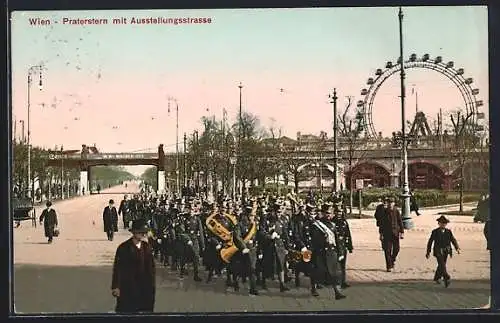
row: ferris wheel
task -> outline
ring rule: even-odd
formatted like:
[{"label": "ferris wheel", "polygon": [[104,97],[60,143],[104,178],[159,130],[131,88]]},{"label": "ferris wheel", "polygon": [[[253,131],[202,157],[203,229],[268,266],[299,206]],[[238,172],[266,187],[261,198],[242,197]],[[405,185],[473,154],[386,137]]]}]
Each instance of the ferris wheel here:
[{"label": "ferris wheel", "polygon": [[[484,119],[484,113],[479,112],[479,107],[484,105],[483,100],[478,100],[476,96],[480,93],[478,88],[472,88],[473,78],[465,78],[463,68],[455,68],[453,60],[445,63],[442,57],[438,55],[435,59],[430,58],[429,54],[425,54],[421,58],[417,58],[417,54],[411,54],[410,58],[403,63],[405,69],[417,68],[421,68],[435,71],[443,75],[451,81],[459,90],[464,101],[465,109],[466,113],[472,113],[471,122],[477,131],[481,131],[485,128],[479,124],[479,120]],[[385,69],[376,69],[374,77],[368,78],[367,82],[368,88],[361,89],[361,95],[365,97],[357,102],[357,106],[363,116],[362,121],[367,137],[378,137],[378,134],[373,123],[373,107],[375,98],[378,91],[386,80],[401,70],[401,58],[399,58],[396,65],[390,61],[386,62]]]}]

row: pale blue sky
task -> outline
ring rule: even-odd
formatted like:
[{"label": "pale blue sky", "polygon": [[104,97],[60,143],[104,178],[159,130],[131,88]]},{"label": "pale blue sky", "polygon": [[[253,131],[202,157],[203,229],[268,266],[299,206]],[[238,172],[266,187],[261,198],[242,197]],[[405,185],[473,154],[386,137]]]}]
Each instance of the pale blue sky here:
[{"label": "pale blue sky", "polygon": [[[327,103],[327,94],[336,86],[342,106],[347,95],[354,96],[355,101],[362,99],[360,91],[376,68],[382,68],[388,60],[395,61],[399,54],[397,8],[330,8],[332,9],[224,10],[183,11],[179,10],[139,11],[14,12],[12,18],[13,113],[17,120],[26,118],[26,72],[29,67],[45,60],[44,91],[33,95],[33,143],[50,147],[59,142],[69,148],[95,143],[104,151],[129,151],[156,146],[160,142],[171,146],[175,141],[174,117],[166,115],[167,95],[178,97],[181,106],[180,133],[189,132],[200,127],[199,119],[208,109],[219,116],[224,106],[232,118],[238,109],[238,81],[244,82],[244,109],[260,116],[266,126],[273,117],[286,135],[294,138],[297,131],[317,133],[321,130],[331,131],[331,109]],[[404,9],[404,34],[405,56],[428,53],[432,56],[442,55],[445,61],[454,60],[457,67],[463,67],[467,76],[473,77],[480,92],[478,98],[485,102],[487,108],[488,86],[487,7],[420,7]],[[419,108],[433,116],[439,108],[453,109],[463,104],[457,91],[443,77],[434,72],[409,70],[408,87],[415,83],[419,93]],[[38,17],[61,21],[62,17],[110,19],[120,17],[212,17],[212,24],[195,25],[117,26],[65,26],[53,23],[50,27],[30,26],[27,18]],[[387,134],[399,126],[398,79],[394,76],[380,90],[374,117],[375,127]],[[48,121],[56,125],[54,133],[43,131]],[[132,125],[141,134],[130,136]],[[285,95],[278,92],[278,88],[286,89]],[[313,110],[317,117],[310,119]]]}]

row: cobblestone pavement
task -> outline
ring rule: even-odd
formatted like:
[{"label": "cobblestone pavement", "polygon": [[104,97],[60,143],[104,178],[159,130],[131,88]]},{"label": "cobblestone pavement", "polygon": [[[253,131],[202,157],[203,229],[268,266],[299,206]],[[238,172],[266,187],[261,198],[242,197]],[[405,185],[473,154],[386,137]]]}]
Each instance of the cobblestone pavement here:
[{"label": "cobblestone pavement", "polygon": [[[176,275],[165,268],[158,267],[158,283],[156,312],[264,311],[289,311],[345,309],[415,309],[474,308],[487,304],[490,293],[490,262],[482,231],[484,225],[473,223],[471,216],[449,216],[450,226],[459,243],[463,253],[450,259],[448,267],[454,281],[448,289],[430,282],[436,265],[434,259],[425,259],[425,245],[431,230],[436,226],[437,213],[444,209],[435,208],[423,210],[422,215],[414,218],[415,228],[407,232],[401,244],[401,252],[394,272],[388,273],[384,271],[384,261],[374,219],[349,219],[354,242],[354,251],[348,258],[348,278],[353,286],[345,291],[349,298],[341,301],[334,301],[329,290],[321,290],[321,296],[318,300],[309,296],[307,278],[303,287],[282,295],[275,286],[258,297],[250,297],[243,293],[227,292],[221,280],[211,284],[195,283],[189,279],[179,280]],[[33,228],[30,223],[24,221],[21,227],[14,229],[14,275],[16,311],[25,313],[42,312],[108,312],[113,309],[114,301],[110,294],[111,265],[117,245],[131,235],[127,230],[120,230],[112,242],[107,241],[102,225],[102,211],[111,197],[118,203],[123,196],[124,187],[116,187],[103,191],[108,194],[92,195],[55,203],[54,207],[58,213],[61,234],[51,246],[47,244],[41,227]],[[128,191],[138,189],[129,183]],[[41,214],[41,206],[36,215]]]}]

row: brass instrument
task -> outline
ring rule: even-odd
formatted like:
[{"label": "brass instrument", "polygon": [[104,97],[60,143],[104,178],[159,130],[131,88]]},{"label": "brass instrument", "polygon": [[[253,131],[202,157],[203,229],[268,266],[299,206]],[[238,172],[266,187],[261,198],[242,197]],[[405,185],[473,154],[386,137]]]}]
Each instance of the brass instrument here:
[{"label": "brass instrument", "polygon": [[[217,214],[217,209],[215,208],[212,212],[207,218],[205,222],[206,226],[211,232],[222,240],[227,244],[232,243],[232,234],[229,230],[216,220],[214,218]],[[236,225],[237,221],[236,220],[232,215],[226,214],[224,215],[234,224],[232,225]]]},{"label": "brass instrument", "polygon": [[294,263],[302,261],[306,263],[310,262],[312,257],[312,252],[309,250],[302,251],[296,250],[289,250],[287,255],[288,261]]},{"label": "brass instrument", "polygon": [[[235,244],[231,234],[231,241],[226,243],[226,247],[221,249],[220,252],[221,258],[225,263],[229,263],[231,261],[230,260],[239,249],[238,248]],[[257,232],[257,224],[253,218],[252,221],[252,226],[250,230],[244,238],[243,241],[246,243],[251,240],[253,239]],[[257,209],[257,205],[255,201],[254,200],[253,207],[251,212],[251,216],[254,218],[256,214]]]}]

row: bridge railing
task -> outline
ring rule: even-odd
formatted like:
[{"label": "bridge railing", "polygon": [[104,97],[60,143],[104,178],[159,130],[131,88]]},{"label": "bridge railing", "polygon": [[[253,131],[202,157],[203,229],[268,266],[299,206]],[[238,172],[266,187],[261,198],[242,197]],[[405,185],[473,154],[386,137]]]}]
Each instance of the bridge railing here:
[{"label": "bridge railing", "polygon": [[49,159],[54,160],[68,159],[71,160],[79,160],[83,159],[90,160],[106,160],[117,159],[121,160],[132,159],[157,159],[159,154],[153,153],[108,153],[92,154],[88,154],[85,157],[80,154],[69,155],[58,153],[49,153]]}]

